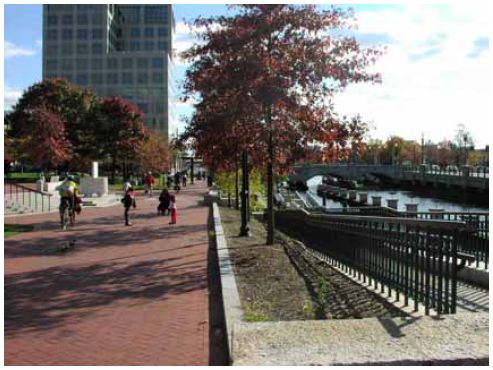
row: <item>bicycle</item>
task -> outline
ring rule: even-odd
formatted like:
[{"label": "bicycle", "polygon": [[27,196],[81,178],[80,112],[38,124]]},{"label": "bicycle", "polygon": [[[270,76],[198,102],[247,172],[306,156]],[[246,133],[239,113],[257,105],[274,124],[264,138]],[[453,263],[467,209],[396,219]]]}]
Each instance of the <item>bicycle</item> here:
[{"label": "bicycle", "polygon": [[68,199],[63,199],[60,206],[61,226],[62,230],[66,230],[68,226],[69,222],[71,226],[73,226],[75,222],[75,212]]}]

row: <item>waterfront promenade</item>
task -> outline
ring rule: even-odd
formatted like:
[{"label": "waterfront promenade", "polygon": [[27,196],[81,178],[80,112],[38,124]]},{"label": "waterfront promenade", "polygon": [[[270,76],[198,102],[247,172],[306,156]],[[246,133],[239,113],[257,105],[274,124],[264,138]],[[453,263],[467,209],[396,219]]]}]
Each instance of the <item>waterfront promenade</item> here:
[{"label": "waterfront promenade", "polygon": [[[179,217],[177,225],[168,225],[168,216],[157,216],[157,194],[151,199],[137,197],[137,209],[131,210],[133,227],[124,227],[123,207],[85,208],[77,221],[77,225],[65,232],[60,230],[58,214],[32,215],[5,219],[5,223],[34,224],[34,230],[5,240],[5,365],[208,365],[210,360],[209,341],[209,301],[207,272],[208,234],[207,230],[208,208],[198,203],[206,190],[204,182],[199,182],[177,195]],[[63,245],[75,241],[74,248],[63,252]]]}]

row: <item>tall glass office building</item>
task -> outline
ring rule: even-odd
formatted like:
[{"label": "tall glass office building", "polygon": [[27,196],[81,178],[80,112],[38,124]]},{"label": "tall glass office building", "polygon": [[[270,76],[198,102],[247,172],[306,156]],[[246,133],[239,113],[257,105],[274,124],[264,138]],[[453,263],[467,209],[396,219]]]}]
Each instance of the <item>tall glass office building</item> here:
[{"label": "tall glass office building", "polygon": [[169,123],[173,118],[172,53],[172,40],[175,24],[171,5],[105,5],[101,4],[65,5],[50,4],[43,6],[43,78],[61,77],[81,86],[92,89],[99,96],[119,96],[137,105],[144,113],[146,126],[168,136]]}]

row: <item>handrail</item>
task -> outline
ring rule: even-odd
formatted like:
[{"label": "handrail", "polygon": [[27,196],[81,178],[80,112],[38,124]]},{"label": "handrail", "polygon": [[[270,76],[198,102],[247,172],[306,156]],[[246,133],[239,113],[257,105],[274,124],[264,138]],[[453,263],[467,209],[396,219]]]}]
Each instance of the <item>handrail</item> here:
[{"label": "handrail", "polygon": [[[5,193],[5,200],[7,200],[7,194],[11,200],[16,204],[20,204],[25,207],[28,206],[31,211],[34,210],[38,211],[38,196],[41,196],[40,202],[41,208],[41,212],[45,212],[45,198],[48,202],[47,207],[48,212],[51,212],[51,197],[54,195],[47,193],[32,189],[24,185],[8,181],[10,182],[5,183],[5,190],[8,186],[9,191]],[[25,194],[27,194],[27,202],[26,199]],[[32,199],[32,195],[34,195],[34,199]]]},{"label": "handrail", "polygon": [[[327,219],[329,220],[352,221],[381,222],[383,222],[394,225],[403,225],[415,227],[446,230],[449,231],[451,230],[470,231],[470,229],[465,221],[432,220],[422,219],[413,219],[402,217],[393,217],[371,216],[347,215],[341,214],[333,215],[322,213],[313,214],[304,209],[300,209],[300,211],[315,218]],[[283,212],[290,212],[290,209]],[[291,210],[293,211],[298,211],[298,210]]]}]

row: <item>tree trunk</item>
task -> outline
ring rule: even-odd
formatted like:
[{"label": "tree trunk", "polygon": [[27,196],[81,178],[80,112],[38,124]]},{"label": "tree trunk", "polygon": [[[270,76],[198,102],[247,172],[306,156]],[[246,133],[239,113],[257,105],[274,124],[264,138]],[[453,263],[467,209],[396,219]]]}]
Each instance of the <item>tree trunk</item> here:
[{"label": "tree trunk", "polygon": [[235,206],[236,210],[239,210],[239,176],[238,172],[239,168],[238,161],[238,156],[236,156],[235,161]]},{"label": "tree trunk", "polygon": [[273,162],[274,158],[273,137],[272,121],[271,112],[271,107],[269,106],[266,119],[269,130],[268,146],[269,156],[268,160],[267,177],[267,236],[266,245],[274,245],[274,220],[273,197]]}]

